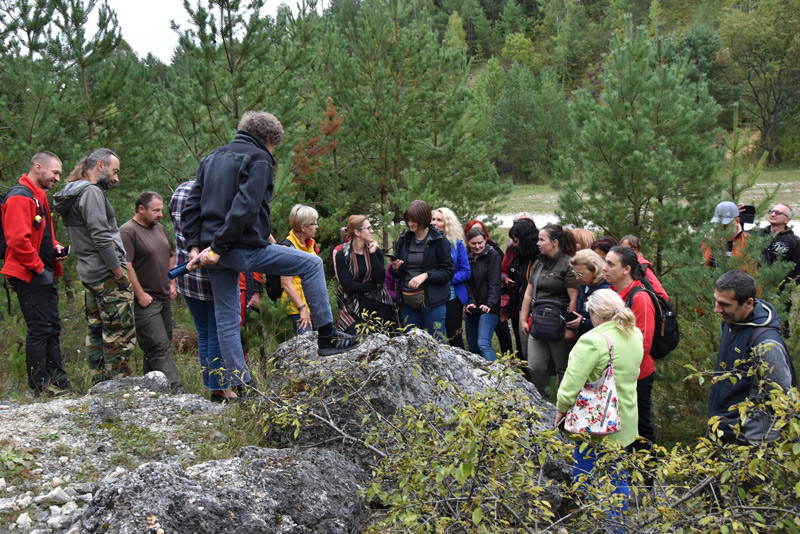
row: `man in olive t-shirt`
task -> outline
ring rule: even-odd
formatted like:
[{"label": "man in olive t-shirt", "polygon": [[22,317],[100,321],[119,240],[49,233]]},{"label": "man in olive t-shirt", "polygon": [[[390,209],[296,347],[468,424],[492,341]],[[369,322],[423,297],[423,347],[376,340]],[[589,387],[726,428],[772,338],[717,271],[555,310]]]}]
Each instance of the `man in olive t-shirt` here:
[{"label": "man in olive t-shirt", "polygon": [[121,226],[120,231],[128,264],[128,272],[135,298],[135,316],[137,340],[144,353],[143,373],[157,370],[163,372],[167,378],[173,393],[183,393],[183,388],[180,376],[171,354],[172,334],[171,300],[177,295],[174,282],[168,279],[167,271],[175,265],[175,256],[166,230],[159,222],[163,215],[163,201],[161,196],[151,190],[138,195],[135,206],[136,212],[133,218]]}]

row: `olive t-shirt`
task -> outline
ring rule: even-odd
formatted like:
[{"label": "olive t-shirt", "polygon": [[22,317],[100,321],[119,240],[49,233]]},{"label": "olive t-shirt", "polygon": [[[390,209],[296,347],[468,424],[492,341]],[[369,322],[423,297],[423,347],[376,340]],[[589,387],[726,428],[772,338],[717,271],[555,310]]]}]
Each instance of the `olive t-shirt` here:
[{"label": "olive t-shirt", "polygon": [[570,264],[570,256],[560,250],[551,260],[542,254],[533,266],[528,282],[533,286],[536,272],[543,266],[538,282],[534,299],[554,299],[562,303],[565,310],[571,302],[566,288],[578,289],[579,283]]},{"label": "olive t-shirt", "polygon": [[159,223],[150,227],[146,227],[131,219],[120,227],[120,233],[126,253],[127,262],[133,265],[139,282],[145,292],[151,295],[154,299],[163,301],[170,299],[170,288],[167,273],[169,269],[169,260],[173,253],[172,244],[164,227]]}]

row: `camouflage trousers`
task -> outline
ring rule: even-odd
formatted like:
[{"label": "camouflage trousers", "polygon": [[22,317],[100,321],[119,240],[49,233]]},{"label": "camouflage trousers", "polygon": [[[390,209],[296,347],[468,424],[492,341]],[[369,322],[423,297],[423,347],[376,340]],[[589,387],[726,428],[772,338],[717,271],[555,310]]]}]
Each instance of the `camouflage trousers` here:
[{"label": "camouflage trousers", "polygon": [[102,281],[90,284],[85,283],[85,309],[87,322],[86,353],[89,367],[95,383],[105,380],[129,375],[131,371],[128,364],[135,345],[134,295],[128,276],[124,275],[119,282],[112,276]]}]

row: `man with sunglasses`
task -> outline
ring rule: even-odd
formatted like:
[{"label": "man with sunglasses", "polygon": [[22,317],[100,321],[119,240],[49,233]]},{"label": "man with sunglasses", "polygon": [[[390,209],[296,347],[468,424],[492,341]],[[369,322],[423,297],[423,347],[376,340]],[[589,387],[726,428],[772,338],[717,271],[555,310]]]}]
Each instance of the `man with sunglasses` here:
[{"label": "man with sunglasses", "polygon": [[794,264],[785,278],[800,282],[800,238],[787,226],[793,215],[792,209],[787,204],[777,204],[769,210],[769,225],[761,229],[761,236],[772,235],[772,240],[763,253],[766,263],[771,266],[778,258]]},{"label": "man with sunglasses", "polygon": [[[788,262],[792,265],[784,280],[793,280],[800,285],[800,238],[787,226],[793,215],[793,211],[788,205],[779,203],[773,206],[768,212],[770,225],[761,229],[761,237],[772,235],[772,240],[763,252],[764,261],[769,265],[780,259]],[[783,335],[786,339],[789,335],[788,322],[784,324]],[[788,312],[791,307],[791,299],[785,304]]]}]

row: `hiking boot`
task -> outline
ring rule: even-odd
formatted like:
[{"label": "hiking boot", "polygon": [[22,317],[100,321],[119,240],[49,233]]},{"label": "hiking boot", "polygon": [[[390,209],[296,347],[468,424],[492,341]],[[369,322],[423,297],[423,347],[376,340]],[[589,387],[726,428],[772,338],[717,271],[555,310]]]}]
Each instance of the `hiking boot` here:
[{"label": "hiking boot", "polygon": [[319,356],[328,356],[333,355],[347,351],[355,347],[360,343],[356,337],[337,330],[334,330],[331,336],[319,336],[318,343],[318,352]]},{"label": "hiking boot", "polygon": [[243,399],[245,398],[256,397],[259,393],[257,383],[255,378],[251,378],[251,381],[240,385],[234,386],[233,390],[234,389],[239,397]]},{"label": "hiking boot", "polygon": [[66,389],[63,389],[53,384],[49,384],[48,386],[43,389],[40,393],[51,397],[61,397],[70,394],[70,391]]}]

